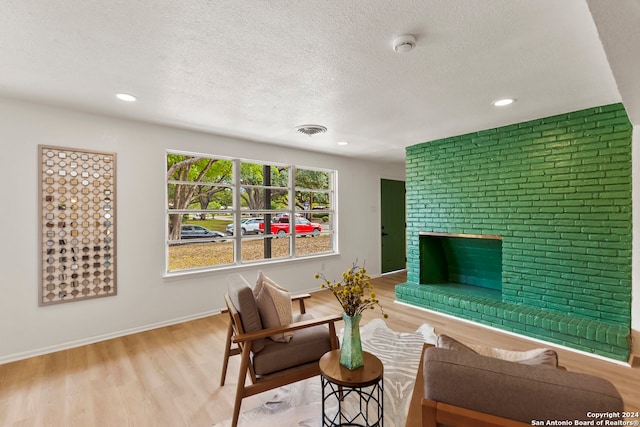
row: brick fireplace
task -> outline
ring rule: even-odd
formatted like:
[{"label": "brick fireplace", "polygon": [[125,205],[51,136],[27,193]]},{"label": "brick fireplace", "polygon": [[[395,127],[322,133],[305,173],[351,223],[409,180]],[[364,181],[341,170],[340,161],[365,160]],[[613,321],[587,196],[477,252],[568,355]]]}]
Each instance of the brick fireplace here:
[{"label": "brick fireplace", "polygon": [[[408,266],[407,282],[396,287],[397,300],[546,341],[624,361],[628,360],[631,311],[631,125],[622,104],[613,104],[444,139],[408,147],[406,162]],[[447,264],[424,260],[426,252]]]}]

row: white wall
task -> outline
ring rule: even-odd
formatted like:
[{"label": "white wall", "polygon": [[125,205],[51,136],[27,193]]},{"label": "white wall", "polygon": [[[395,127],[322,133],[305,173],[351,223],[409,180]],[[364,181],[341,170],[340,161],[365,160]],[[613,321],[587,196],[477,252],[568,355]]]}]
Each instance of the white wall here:
[{"label": "white wall", "polygon": [[[634,126],[632,141],[632,169],[633,171],[632,184],[633,235],[632,248],[640,248],[640,126]],[[632,257],[632,329],[633,343],[632,352],[640,357],[640,255],[640,251],[633,250]]]},{"label": "white wall", "polygon": [[[164,244],[165,234],[165,149],[175,149],[314,167],[332,168],[338,170],[340,255],[313,260],[298,260],[284,263],[234,269],[252,280],[260,267],[275,280],[294,291],[318,289],[313,274],[321,270],[329,277],[337,277],[355,258],[366,259],[368,270],[375,275],[380,274],[379,178],[404,179],[404,164],[381,164],[272,146],[231,138],[130,121],[0,98],[0,140],[3,156],[2,172],[5,180],[0,191],[0,363],[70,347],[214,313],[222,307],[227,271],[194,274],[180,277],[165,278]],[[117,184],[118,296],[41,307],[38,306],[39,251],[38,245],[38,144],[117,152]]]}]

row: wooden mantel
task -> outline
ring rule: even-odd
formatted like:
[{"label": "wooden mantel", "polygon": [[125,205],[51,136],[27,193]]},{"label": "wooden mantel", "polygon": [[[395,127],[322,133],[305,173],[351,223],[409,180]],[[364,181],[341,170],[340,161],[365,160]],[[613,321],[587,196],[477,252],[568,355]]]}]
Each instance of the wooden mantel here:
[{"label": "wooden mantel", "polygon": [[475,234],[448,233],[442,232],[428,232],[424,231],[417,233],[421,236],[447,237],[464,238],[492,239],[497,240],[502,240],[502,236],[497,235]]}]

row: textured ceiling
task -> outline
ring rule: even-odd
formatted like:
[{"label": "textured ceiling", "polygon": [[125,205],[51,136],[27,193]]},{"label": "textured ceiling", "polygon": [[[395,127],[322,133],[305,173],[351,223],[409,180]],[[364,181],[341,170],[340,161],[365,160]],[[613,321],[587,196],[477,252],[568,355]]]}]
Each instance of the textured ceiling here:
[{"label": "textured ceiling", "polygon": [[[616,26],[617,15],[625,16],[625,8],[631,9],[627,25],[633,29],[639,0],[619,0],[614,15],[600,1],[568,0],[351,0],[257,0],[240,2],[228,0],[139,0],[85,1],[0,0],[0,95],[135,119],[312,150],[386,161],[403,161],[404,147],[429,140],[628,99],[618,91],[614,77],[625,80],[630,106],[637,97],[636,84],[628,72],[616,72],[614,64],[629,62],[625,55],[638,44],[619,45],[615,40],[626,32]],[[393,38],[406,32],[417,36],[417,47],[406,55],[392,52]],[[310,137],[295,132],[295,126],[308,123],[321,124],[329,129],[327,133]],[[508,96],[518,98],[514,105],[501,110],[491,105],[492,100]],[[116,92],[134,93],[140,101],[126,104],[114,98]],[[610,47],[609,63],[596,26],[601,26],[605,48]],[[348,141],[350,145],[338,146],[338,141]]]}]

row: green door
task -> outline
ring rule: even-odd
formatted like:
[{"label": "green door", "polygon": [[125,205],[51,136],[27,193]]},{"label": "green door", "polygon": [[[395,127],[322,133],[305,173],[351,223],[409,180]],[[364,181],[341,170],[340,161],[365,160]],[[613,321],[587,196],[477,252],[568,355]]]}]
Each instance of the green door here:
[{"label": "green door", "polygon": [[381,227],[382,273],[406,269],[406,235],[405,202],[405,182],[393,180],[381,179]]}]

